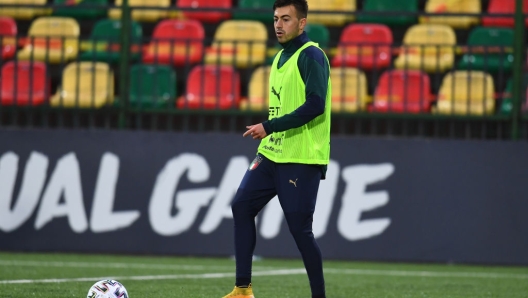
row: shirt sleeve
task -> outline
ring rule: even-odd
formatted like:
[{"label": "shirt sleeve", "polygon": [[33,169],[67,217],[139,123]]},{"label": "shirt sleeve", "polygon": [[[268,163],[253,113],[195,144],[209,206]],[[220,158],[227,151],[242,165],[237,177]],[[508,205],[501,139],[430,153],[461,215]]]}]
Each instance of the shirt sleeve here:
[{"label": "shirt sleeve", "polygon": [[306,87],[305,90],[306,101],[294,111],[288,114],[269,120],[262,122],[263,126],[267,134],[284,131],[304,125],[324,113],[326,96],[328,87],[329,71],[328,61],[322,51],[316,47],[307,47],[299,56],[298,65],[301,76]]}]

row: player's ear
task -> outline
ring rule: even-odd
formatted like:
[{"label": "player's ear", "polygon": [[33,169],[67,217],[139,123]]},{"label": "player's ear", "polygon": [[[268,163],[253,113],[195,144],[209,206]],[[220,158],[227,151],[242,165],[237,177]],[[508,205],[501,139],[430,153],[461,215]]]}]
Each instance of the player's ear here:
[{"label": "player's ear", "polygon": [[305,25],[306,27],[307,19],[305,18],[301,18],[299,22],[299,25],[300,29],[304,31]]}]

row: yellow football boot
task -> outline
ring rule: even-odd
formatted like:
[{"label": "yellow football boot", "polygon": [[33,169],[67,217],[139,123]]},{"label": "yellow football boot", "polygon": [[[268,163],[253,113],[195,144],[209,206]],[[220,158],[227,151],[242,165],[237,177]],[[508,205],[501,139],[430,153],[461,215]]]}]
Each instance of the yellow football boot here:
[{"label": "yellow football boot", "polygon": [[235,286],[232,292],[223,297],[224,298],[255,298],[254,294],[253,296],[252,286],[251,284],[246,288],[242,288]]}]

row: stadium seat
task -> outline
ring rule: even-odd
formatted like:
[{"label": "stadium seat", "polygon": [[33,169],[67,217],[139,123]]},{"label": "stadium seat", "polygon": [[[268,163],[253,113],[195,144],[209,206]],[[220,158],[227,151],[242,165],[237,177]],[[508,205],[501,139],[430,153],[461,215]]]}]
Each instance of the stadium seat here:
[{"label": "stadium seat", "polygon": [[[488,14],[515,14],[515,4],[516,0],[490,0],[488,7]],[[514,17],[494,16],[486,16],[482,18],[482,23],[484,26],[499,27],[514,27]],[[526,14],[528,13],[528,0],[523,0],[523,13]],[[525,23],[528,27],[528,18],[525,18]]]},{"label": "stadium seat", "polygon": [[400,55],[395,59],[395,67],[399,69],[417,69],[432,73],[437,72],[443,72],[452,68],[454,63],[455,53],[456,38],[454,30],[450,27],[446,25],[432,24],[420,24],[413,26],[406,31],[403,42],[403,45],[400,51]]},{"label": "stadium seat", "polygon": [[32,7],[1,7],[1,6],[5,4],[10,5],[16,4],[23,5],[45,5],[47,2],[47,0],[0,0],[0,11],[0,16],[8,16],[14,18],[14,19],[29,20],[33,19],[35,17],[48,14],[49,10],[44,8]]},{"label": "stadium seat", "polygon": [[72,18],[62,17],[40,17],[32,22],[28,34],[28,39],[25,45],[17,54],[18,60],[34,60],[43,61],[54,64],[68,61],[76,58],[78,54],[79,46],[78,38],[80,33],[80,27],[76,20]]},{"label": "stadium seat", "polygon": [[439,91],[437,105],[433,112],[440,114],[476,115],[493,114],[495,107],[494,93],[495,93],[494,83],[491,75],[481,71],[454,71],[446,75],[443,80]]},{"label": "stadium seat", "polygon": [[15,54],[17,49],[16,40],[17,30],[17,26],[16,22],[13,18],[0,16],[0,45],[1,59],[4,60],[12,58]]},{"label": "stadium seat", "polygon": [[198,20],[163,20],[155,27],[151,41],[143,53],[143,63],[166,64],[170,64],[178,66],[182,66],[186,64],[194,64],[202,61],[203,51],[203,46],[205,35],[203,26]]},{"label": "stadium seat", "polygon": [[[248,20],[253,20],[262,22],[267,23],[273,23],[273,12],[272,8],[274,4],[275,0],[238,0],[238,7],[240,10],[235,11],[233,15],[233,19]],[[250,11],[254,9],[256,11]]]},{"label": "stadium seat", "polygon": [[132,107],[167,107],[167,104],[172,103],[176,100],[176,73],[170,66],[164,65],[145,65],[141,64],[131,66],[130,88],[130,102]]},{"label": "stadium seat", "polygon": [[[54,9],[52,14],[55,16],[60,16],[71,17],[77,19],[89,19],[93,20],[103,18],[107,15],[108,0],[54,0],[54,5],[61,5],[64,7],[58,7]],[[100,6],[99,8],[93,6]]]},{"label": "stadium seat", "polygon": [[249,82],[248,95],[247,100],[241,101],[240,106],[240,110],[247,110],[258,111],[267,110],[269,105],[269,77],[271,66],[259,66],[252,74]]},{"label": "stadium seat", "polygon": [[388,26],[381,24],[349,24],[343,30],[335,54],[331,60],[332,66],[341,66],[356,67],[367,70],[385,68],[389,66],[392,59],[391,46],[393,42],[392,32]]},{"label": "stadium seat", "polygon": [[51,98],[50,102],[51,106],[73,108],[98,108],[113,102],[114,94],[114,76],[112,71],[108,64],[103,62],[89,62],[72,62],[66,66],[62,74],[62,82],[56,94]]},{"label": "stadium seat", "polygon": [[513,51],[514,33],[513,29],[507,28],[477,27],[470,32],[467,43],[467,48],[466,52],[463,56],[458,65],[460,69],[482,70],[487,72],[496,73],[500,71],[508,72],[512,70],[514,60]]},{"label": "stadium seat", "polygon": [[[116,20],[104,19],[96,22],[92,30],[89,42],[86,42],[81,45],[83,51],[80,55],[80,60],[85,61],[100,61],[112,63],[116,63],[119,59],[120,55],[121,31],[121,20]],[[134,61],[139,59],[141,54],[142,28],[140,24],[135,21],[131,21],[130,28],[131,28],[130,39],[132,46],[130,54],[130,60]]]},{"label": "stadium seat", "polygon": [[[354,20],[354,16],[349,13],[356,11],[356,0],[325,0],[323,1],[310,1],[309,6],[310,13],[309,14],[309,22],[313,24],[317,23],[326,25],[327,26],[342,26],[346,23]],[[328,14],[322,13],[322,14],[313,12],[316,11],[322,11],[343,12],[343,14],[335,13]]]},{"label": "stadium seat", "polygon": [[[185,19],[194,19],[202,22],[209,23],[217,23],[223,20],[231,19],[231,13],[228,11],[211,11],[211,9],[215,9],[226,10],[232,9],[232,0],[177,0],[177,7],[190,9],[192,10],[183,10],[182,14]],[[210,11],[195,11],[203,8]]]},{"label": "stadium seat", "polygon": [[240,68],[244,68],[262,64],[265,60],[268,35],[267,30],[263,23],[256,21],[229,20],[221,23],[215,33],[212,46],[206,50],[205,61],[206,64],[215,64],[234,65]]},{"label": "stadium seat", "polygon": [[47,68],[45,63],[38,61],[31,62],[27,61],[9,61],[1,68],[1,88],[0,101],[2,105],[39,105],[45,103],[48,99],[50,92],[50,80],[47,74]]},{"label": "stadium seat", "polygon": [[[513,108],[513,78],[510,78],[508,81],[502,97],[502,101],[499,110],[500,114],[507,115],[511,115]],[[523,83],[522,87],[523,91],[527,91],[528,85],[528,74],[523,75]],[[524,93],[526,94],[523,94],[525,99],[524,104],[528,103],[528,93]]]},{"label": "stadium seat", "polygon": [[[481,14],[481,5],[480,0],[428,0],[425,8],[425,12],[433,14],[451,14],[449,13],[458,14]],[[467,29],[479,23],[479,17],[471,16],[425,16],[420,18],[420,23],[439,24],[444,24],[459,29]]]},{"label": "stadium seat", "polygon": [[177,101],[177,107],[181,109],[187,108],[192,109],[238,109],[240,100],[240,77],[238,72],[231,66],[201,65],[197,65],[191,71],[187,79],[186,94]]},{"label": "stadium seat", "polygon": [[364,72],[356,68],[342,67],[331,68],[330,76],[332,91],[332,112],[357,112],[366,110],[369,100],[366,76]]},{"label": "stadium seat", "polygon": [[[156,22],[161,19],[168,17],[168,11],[162,8],[169,8],[171,4],[171,0],[128,0],[129,6],[142,6],[159,7],[163,9],[134,9],[132,12],[132,19],[141,22]],[[109,18],[114,19],[121,19],[121,8],[111,8],[108,13]],[[121,0],[116,0],[115,5],[117,6],[121,6],[123,1]]]},{"label": "stadium seat", "polygon": [[[411,15],[418,12],[418,0],[407,0],[403,1],[387,0],[363,0],[363,10],[366,14],[362,14],[357,17],[357,22],[370,23],[376,23],[390,25],[403,26],[415,24],[417,23],[417,19],[416,15]],[[372,13],[383,13],[382,15],[367,14]]]},{"label": "stadium seat", "polygon": [[381,75],[374,93],[372,111],[379,112],[414,113],[420,113],[429,112],[431,103],[430,88],[430,83],[429,76],[424,72],[416,70],[388,70]]}]

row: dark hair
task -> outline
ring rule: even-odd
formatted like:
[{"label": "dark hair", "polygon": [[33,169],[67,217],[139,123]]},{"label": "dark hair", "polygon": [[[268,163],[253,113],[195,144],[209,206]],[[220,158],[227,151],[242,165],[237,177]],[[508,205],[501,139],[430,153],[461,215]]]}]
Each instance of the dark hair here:
[{"label": "dark hair", "polygon": [[275,9],[277,8],[292,5],[294,6],[297,12],[297,17],[300,19],[305,18],[307,17],[308,9],[308,4],[306,0],[276,0],[274,3],[273,7],[273,11],[277,10]]}]

